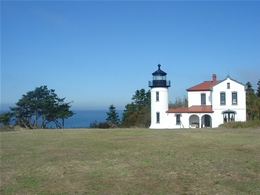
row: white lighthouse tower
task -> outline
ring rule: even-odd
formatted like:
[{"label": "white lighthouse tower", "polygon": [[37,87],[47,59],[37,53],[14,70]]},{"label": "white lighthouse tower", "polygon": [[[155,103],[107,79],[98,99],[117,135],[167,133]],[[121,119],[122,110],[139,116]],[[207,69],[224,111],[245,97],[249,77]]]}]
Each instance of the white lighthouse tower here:
[{"label": "white lighthouse tower", "polygon": [[153,73],[152,72],[153,77],[153,81],[149,81],[149,87],[151,87],[151,124],[150,129],[162,129],[167,128],[166,113],[167,115],[166,111],[168,110],[168,87],[170,87],[170,81],[167,81],[166,78],[167,73],[166,73],[160,69],[161,66],[162,65],[158,64],[158,70]]}]

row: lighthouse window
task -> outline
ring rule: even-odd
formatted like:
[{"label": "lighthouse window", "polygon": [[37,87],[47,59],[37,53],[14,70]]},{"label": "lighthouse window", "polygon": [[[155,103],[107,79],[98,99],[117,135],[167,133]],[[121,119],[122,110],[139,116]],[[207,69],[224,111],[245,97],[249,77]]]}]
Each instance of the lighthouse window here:
[{"label": "lighthouse window", "polygon": [[156,123],[160,123],[160,113],[158,112],[156,112]]},{"label": "lighthouse window", "polygon": [[156,101],[159,101],[159,92],[157,90],[156,95]]},{"label": "lighthouse window", "polygon": [[153,79],[154,80],[166,80],[166,76],[162,76],[156,75],[158,76],[154,76]]}]

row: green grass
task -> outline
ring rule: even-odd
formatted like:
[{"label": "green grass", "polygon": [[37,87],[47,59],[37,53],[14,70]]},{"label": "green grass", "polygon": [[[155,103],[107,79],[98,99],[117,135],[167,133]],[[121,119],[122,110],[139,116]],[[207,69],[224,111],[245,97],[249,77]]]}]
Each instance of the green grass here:
[{"label": "green grass", "polygon": [[132,129],[110,129],[106,130],[92,129],[54,130],[29,130],[6,132],[0,133],[1,138],[1,164],[0,168],[1,178],[1,184],[0,194],[56,194],[60,195],[83,194],[212,194],[260,194],[260,128],[248,128],[246,129],[204,129],[164,130]]}]

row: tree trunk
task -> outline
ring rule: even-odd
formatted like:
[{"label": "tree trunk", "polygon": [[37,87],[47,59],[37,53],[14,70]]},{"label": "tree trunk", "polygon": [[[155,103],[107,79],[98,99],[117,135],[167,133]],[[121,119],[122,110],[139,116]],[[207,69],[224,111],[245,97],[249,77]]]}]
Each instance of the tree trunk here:
[{"label": "tree trunk", "polygon": [[36,127],[37,127],[37,110],[35,110],[34,122],[33,126]]},{"label": "tree trunk", "polygon": [[23,125],[24,125],[26,129],[30,129],[23,120],[22,118],[21,121]]},{"label": "tree trunk", "polygon": [[60,128],[61,130],[61,126],[59,122],[55,119],[54,121],[56,125],[56,128]]}]

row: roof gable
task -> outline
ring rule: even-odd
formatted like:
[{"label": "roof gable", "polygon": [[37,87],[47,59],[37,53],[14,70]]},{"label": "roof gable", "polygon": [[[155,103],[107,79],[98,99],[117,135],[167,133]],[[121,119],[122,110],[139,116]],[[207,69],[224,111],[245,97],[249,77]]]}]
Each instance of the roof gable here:
[{"label": "roof gable", "polygon": [[210,90],[212,90],[214,86],[215,86],[227,80],[227,79],[231,79],[230,80],[239,84],[245,87],[245,91],[246,89],[246,85],[242,83],[237,81],[238,80],[232,79],[228,74],[226,78],[222,80],[217,83],[213,84],[210,88]]},{"label": "roof gable", "polygon": [[205,81],[201,83],[187,89],[185,89],[189,92],[194,91],[212,91],[213,87],[227,80],[227,79],[231,79],[230,80],[239,84],[245,87],[246,90],[246,85],[242,84],[242,83],[237,81],[233,79],[228,75],[227,76],[224,80],[220,80],[218,81],[216,80],[216,76],[217,75],[213,74],[213,78],[212,81]]}]

